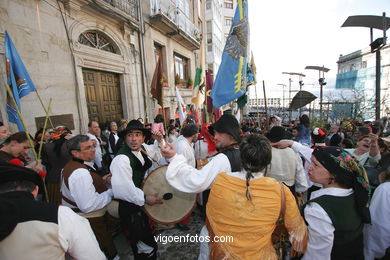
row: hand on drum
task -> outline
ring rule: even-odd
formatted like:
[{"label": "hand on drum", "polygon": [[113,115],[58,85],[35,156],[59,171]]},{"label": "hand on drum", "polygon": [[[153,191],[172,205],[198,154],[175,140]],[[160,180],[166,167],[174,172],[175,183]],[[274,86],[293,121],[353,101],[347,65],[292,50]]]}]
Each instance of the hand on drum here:
[{"label": "hand on drum", "polygon": [[167,144],[165,145],[160,148],[161,150],[161,152],[162,156],[163,156],[168,159],[172,158],[176,153],[175,149],[173,145],[169,143],[165,143]]},{"label": "hand on drum", "polygon": [[145,198],[145,203],[151,206],[157,204],[161,204],[163,203],[161,198],[158,197],[156,193],[155,195],[146,195]]}]

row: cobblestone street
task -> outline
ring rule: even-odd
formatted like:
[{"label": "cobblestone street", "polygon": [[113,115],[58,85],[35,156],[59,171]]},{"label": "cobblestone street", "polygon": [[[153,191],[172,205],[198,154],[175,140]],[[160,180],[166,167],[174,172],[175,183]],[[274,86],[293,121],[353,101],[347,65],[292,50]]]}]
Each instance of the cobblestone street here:
[{"label": "cobblestone street", "polygon": [[[158,242],[158,259],[162,260],[181,259],[189,259],[193,260],[197,259],[199,251],[200,243],[190,243],[192,242],[184,243],[169,243],[163,244],[160,242]],[[189,226],[190,230],[186,231],[182,231],[176,227],[169,229],[158,229],[157,234],[155,235],[168,236],[185,236],[188,234],[192,236],[199,235],[201,229],[204,223],[203,218],[201,215],[201,211],[198,207],[194,210],[188,226]],[[114,239],[117,249],[122,260],[130,260],[134,259],[131,248],[127,243],[123,235],[119,233]]]}]

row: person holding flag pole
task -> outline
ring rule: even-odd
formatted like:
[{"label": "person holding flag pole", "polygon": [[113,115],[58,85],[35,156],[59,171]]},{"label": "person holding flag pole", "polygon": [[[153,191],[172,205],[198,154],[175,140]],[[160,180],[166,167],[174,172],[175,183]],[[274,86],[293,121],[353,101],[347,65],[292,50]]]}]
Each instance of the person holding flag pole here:
[{"label": "person holding flag pole", "polygon": [[[19,131],[24,131],[27,127],[20,111],[20,99],[31,92],[36,91],[36,89],[20,57],[7,31],[5,34],[5,50],[6,68],[7,82],[4,84],[7,91],[7,112],[10,122],[17,124]],[[35,169],[41,169],[39,170],[40,175],[44,178],[46,174],[42,169],[40,160],[34,148],[34,144],[29,133],[25,132],[36,163]],[[46,186],[44,186],[46,200],[48,199]],[[46,111],[46,117],[49,118],[49,111]]]}]

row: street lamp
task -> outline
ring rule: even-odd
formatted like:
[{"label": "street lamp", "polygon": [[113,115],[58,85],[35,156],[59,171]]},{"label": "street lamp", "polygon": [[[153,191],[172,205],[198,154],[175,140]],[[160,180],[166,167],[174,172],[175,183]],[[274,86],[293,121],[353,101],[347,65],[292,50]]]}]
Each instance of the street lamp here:
[{"label": "street lamp", "polygon": [[[380,91],[380,72],[381,68],[380,55],[380,50],[386,43],[386,31],[390,26],[390,18],[386,16],[384,11],[382,16],[361,15],[357,16],[349,16],[346,20],[341,27],[366,27],[370,28],[370,38],[371,42],[370,44],[372,53],[376,52],[376,81],[375,104],[375,114],[376,120],[380,120],[380,100],[381,96]],[[373,31],[374,27],[376,29],[383,30],[383,37],[377,39],[373,42]]]},{"label": "street lamp", "polygon": [[[302,77],[305,77],[305,75],[301,73],[293,72],[282,72],[282,74],[288,74],[289,76],[289,101],[291,104],[291,84],[292,80],[291,77],[292,75],[296,75],[299,76],[300,88],[301,88],[303,84]],[[289,111],[289,121],[291,121],[291,115],[292,111],[290,109]]]},{"label": "street lamp", "polygon": [[283,97],[282,101],[283,107],[283,115],[285,111],[285,90],[286,84],[276,84],[283,87]]},{"label": "street lamp", "polygon": [[[329,71],[331,69],[325,68],[323,65],[322,67],[318,66],[306,66],[305,69],[316,70],[320,71],[319,72],[319,76],[320,94],[320,122],[322,123],[322,116],[323,96],[323,86],[325,86],[326,85],[324,73]],[[321,71],[322,73],[322,78],[321,75]]]}]

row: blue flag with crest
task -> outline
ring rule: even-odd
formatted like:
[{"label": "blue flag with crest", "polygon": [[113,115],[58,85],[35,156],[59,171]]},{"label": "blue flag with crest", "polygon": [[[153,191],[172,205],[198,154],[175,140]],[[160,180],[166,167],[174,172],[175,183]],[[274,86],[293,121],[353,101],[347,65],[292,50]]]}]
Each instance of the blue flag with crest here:
[{"label": "blue flag with crest", "polygon": [[[36,89],[12,41],[8,33],[9,32],[5,32],[5,51],[6,65],[7,83],[11,90],[20,112],[20,99],[27,95],[31,92],[36,91]],[[24,128],[15,108],[14,103],[9,95],[7,93],[7,105],[6,105],[8,117],[10,122],[17,124],[19,131],[24,131]]]},{"label": "blue flag with crest", "polygon": [[247,0],[238,0],[234,18],[225,46],[222,56],[222,60],[211,92],[211,96],[214,107],[218,108],[240,97],[246,92],[247,70],[249,43],[248,2]]}]

